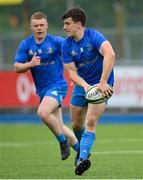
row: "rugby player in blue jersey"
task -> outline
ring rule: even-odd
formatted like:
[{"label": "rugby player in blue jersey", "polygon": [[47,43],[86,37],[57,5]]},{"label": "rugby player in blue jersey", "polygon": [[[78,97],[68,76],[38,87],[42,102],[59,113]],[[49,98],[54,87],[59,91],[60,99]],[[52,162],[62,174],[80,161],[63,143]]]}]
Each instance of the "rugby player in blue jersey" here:
[{"label": "rugby player in blue jersey", "polygon": [[[83,9],[79,8],[71,8],[64,13],[62,17],[64,24],[63,28],[67,34],[68,38],[63,42],[62,49],[62,57],[66,68],[69,73],[71,79],[75,84],[71,100],[71,107],[70,105],[71,113],[72,125],[76,136],[80,142],[80,149],[77,155],[75,172],[77,175],[81,175],[90,167],[91,163],[89,159],[88,159],[92,148],[96,138],[96,128],[98,120],[104,112],[106,107],[106,103],[97,104],[93,104],[87,103],[85,97],[85,93],[91,85],[98,84],[98,88],[105,96],[112,93],[107,85],[109,83],[112,87],[114,82],[113,67],[115,59],[115,53],[111,45],[107,39],[100,33],[94,29],[85,27],[86,21],[86,14]],[[84,123],[85,125],[85,132],[84,129]]]},{"label": "rugby player in blue jersey", "polygon": [[40,98],[40,104],[37,111],[39,116],[42,120],[50,129],[56,137],[60,145],[61,153],[61,159],[63,160],[67,159],[70,154],[69,142],[73,148],[77,151],[78,149],[78,142],[73,132],[67,127],[63,123],[61,107],[63,99],[66,95],[67,91],[67,84],[64,78],[63,73],[63,66],[61,58],[61,45],[64,39],[61,37],[52,35],[47,33],[48,25],[47,17],[44,13],[40,12],[35,12],[31,17],[31,29],[33,34],[22,40],[17,51],[15,59],[14,70],[18,73],[22,73],[31,70],[32,76],[35,83],[36,88],[36,92]]}]

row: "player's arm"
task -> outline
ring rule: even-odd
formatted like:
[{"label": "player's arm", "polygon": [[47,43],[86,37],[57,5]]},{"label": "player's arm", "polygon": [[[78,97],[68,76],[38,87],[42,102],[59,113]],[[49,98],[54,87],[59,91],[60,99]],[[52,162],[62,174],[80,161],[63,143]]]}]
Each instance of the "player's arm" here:
[{"label": "player's arm", "polygon": [[70,62],[72,63],[64,64],[65,68],[65,70],[67,70],[70,77],[73,82],[78,85],[83,87],[85,91],[91,86],[84,80],[84,79],[80,77],[77,73],[76,67],[74,62]]},{"label": "player's arm", "polygon": [[35,53],[34,55],[30,62],[23,63],[17,62],[15,62],[14,67],[14,71],[18,73],[22,73],[28,71],[30,68],[40,65],[40,58],[38,55],[37,57]]},{"label": "player's arm", "polygon": [[115,59],[115,53],[111,45],[108,41],[104,41],[106,42],[103,42],[100,49],[100,53],[102,54],[103,58],[103,70],[100,81],[99,86],[99,88],[103,93],[108,94],[110,90],[107,87],[107,81],[114,65]]},{"label": "player's arm", "polygon": [[24,63],[20,63],[16,62],[14,65],[14,71],[18,73],[23,73],[27,71],[31,68],[30,63],[31,62]]}]

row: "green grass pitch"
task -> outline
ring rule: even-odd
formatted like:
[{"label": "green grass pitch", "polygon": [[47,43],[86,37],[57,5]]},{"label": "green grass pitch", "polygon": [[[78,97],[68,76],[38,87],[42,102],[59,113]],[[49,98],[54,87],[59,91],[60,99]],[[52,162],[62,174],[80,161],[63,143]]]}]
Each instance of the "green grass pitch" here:
[{"label": "green grass pitch", "polygon": [[60,155],[59,146],[53,135],[45,125],[36,125],[32,124],[30,125],[14,124],[2,125],[1,123],[0,128],[0,179],[82,179],[143,179],[143,125],[139,124],[129,125],[109,125],[103,125],[99,124],[97,130],[97,139],[92,150],[92,154],[90,158],[92,165],[90,169],[81,176],[76,176],[74,173],[74,161],[75,153],[71,148],[71,155],[67,160],[63,161],[60,160]]}]

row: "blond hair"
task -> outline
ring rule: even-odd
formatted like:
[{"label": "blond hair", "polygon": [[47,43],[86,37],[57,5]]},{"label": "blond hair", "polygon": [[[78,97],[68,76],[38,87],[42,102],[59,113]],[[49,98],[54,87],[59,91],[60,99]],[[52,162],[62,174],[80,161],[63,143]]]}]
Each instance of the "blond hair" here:
[{"label": "blond hair", "polygon": [[47,21],[47,15],[42,12],[38,11],[39,12],[35,12],[33,15],[32,13],[31,20],[36,19],[46,19]]}]

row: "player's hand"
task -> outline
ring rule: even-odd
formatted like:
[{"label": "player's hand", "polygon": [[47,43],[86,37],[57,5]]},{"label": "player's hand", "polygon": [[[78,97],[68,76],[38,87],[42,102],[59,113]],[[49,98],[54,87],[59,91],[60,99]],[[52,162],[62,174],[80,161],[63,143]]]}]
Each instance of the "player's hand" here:
[{"label": "player's hand", "polygon": [[37,57],[37,53],[35,52],[30,62],[31,67],[34,67],[40,65],[41,59],[38,55]]},{"label": "player's hand", "polygon": [[107,83],[101,83],[101,81],[98,85],[98,89],[103,95],[104,96],[111,97],[113,93],[113,89],[109,86],[108,85]]},{"label": "player's hand", "polygon": [[85,84],[84,87],[85,92],[92,86],[88,84]]}]

